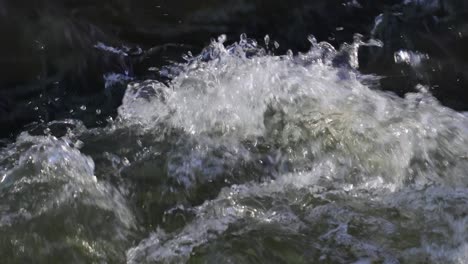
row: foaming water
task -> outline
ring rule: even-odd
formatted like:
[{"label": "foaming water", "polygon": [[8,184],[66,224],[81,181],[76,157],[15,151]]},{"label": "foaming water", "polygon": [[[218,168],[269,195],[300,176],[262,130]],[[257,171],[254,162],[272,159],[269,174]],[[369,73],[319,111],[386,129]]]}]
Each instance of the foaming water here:
[{"label": "foaming water", "polygon": [[[139,263],[227,262],[232,263],[308,263],[312,260],[334,263],[465,263],[468,259],[468,176],[468,129],[467,116],[442,106],[420,85],[417,93],[411,93],[402,98],[378,90],[377,77],[363,75],[358,72],[358,48],[363,45],[381,46],[380,42],[373,40],[364,43],[359,35],[352,44],[345,44],[338,50],[329,44],[310,38],[311,48],[307,53],[274,55],[267,37],[266,48],[243,35],[238,43],[224,45],[225,37],[221,36],[197,56],[186,55],[187,63],[171,65],[161,71],[172,80],[167,84],[151,80],[129,84],[118,117],[106,127],[88,130],[77,123],[67,124],[68,131],[64,137],[24,135],[0,153],[2,169],[0,193],[4,197],[1,207],[0,230],[11,244],[12,251],[3,255],[21,260],[33,256],[42,260],[52,252],[38,252],[42,238],[55,250],[65,247],[79,259]],[[65,231],[52,233],[59,238],[50,237],[36,222],[36,218],[55,219],[59,211],[68,212]],[[14,230],[25,224],[37,235],[15,238]],[[23,252],[12,253],[18,243],[23,246]],[[23,204],[22,199],[41,201]],[[74,245],[78,238],[83,248]]]},{"label": "foaming water", "polygon": [[125,246],[125,240],[135,225],[135,220],[122,196],[109,185],[98,181],[94,173],[94,163],[92,159],[83,155],[66,139],[58,139],[52,136],[41,136],[33,137],[26,134],[21,134],[14,145],[2,152],[2,163],[11,162],[4,169],[0,187],[1,203],[0,231],[2,238],[2,257],[20,261],[29,261],[49,259],[59,260],[68,255],[73,256],[72,261],[95,261],[116,259]]}]

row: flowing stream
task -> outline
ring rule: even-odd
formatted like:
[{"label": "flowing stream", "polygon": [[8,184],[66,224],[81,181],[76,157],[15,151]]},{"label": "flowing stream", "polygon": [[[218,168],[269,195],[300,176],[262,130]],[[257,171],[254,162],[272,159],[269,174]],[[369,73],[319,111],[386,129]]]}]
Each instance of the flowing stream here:
[{"label": "flowing stream", "polygon": [[317,42],[311,35],[309,52],[275,55],[276,43],[267,36],[261,45],[243,34],[237,42],[229,44],[224,35],[213,41],[198,55],[186,54],[184,63],[174,63],[160,69],[168,82],[152,80],[132,82],[128,86],[117,116],[104,127],[86,128],[81,121],[72,119],[50,122],[33,131],[21,133],[14,142],[0,149],[0,260],[17,263],[468,263],[468,116],[441,105],[423,85],[415,86],[416,92],[400,97],[379,88],[379,76],[362,74],[358,70],[358,50],[363,44],[377,50],[383,44],[376,40],[364,40],[358,34],[352,44],[343,44],[338,51],[326,42]]}]

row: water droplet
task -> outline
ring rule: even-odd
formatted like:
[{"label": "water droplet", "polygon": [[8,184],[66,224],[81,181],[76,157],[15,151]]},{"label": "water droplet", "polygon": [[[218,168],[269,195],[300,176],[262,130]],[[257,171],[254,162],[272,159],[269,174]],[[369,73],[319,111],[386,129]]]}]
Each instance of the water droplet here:
[{"label": "water droplet", "polygon": [[278,42],[277,41],[274,41],[274,44],[273,42],[275,49],[278,49],[280,46]]},{"label": "water droplet", "polygon": [[244,33],[243,32],[240,36],[240,40],[242,41],[246,41],[247,39],[247,35]]},{"label": "water droplet", "polygon": [[85,111],[87,109],[85,105],[81,105],[83,106],[80,106],[80,110]]},{"label": "water droplet", "polygon": [[223,43],[225,42],[227,38],[225,34],[223,34],[218,37],[218,42],[222,44]]},{"label": "water droplet", "polygon": [[269,35],[265,35],[264,39],[265,45],[267,45],[268,47],[270,40],[270,39]]},{"label": "water droplet", "polygon": [[101,109],[96,109],[96,114],[99,115],[101,114]]},{"label": "water droplet", "polygon": [[310,35],[307,37],[308,41],[313,45],[311,46],[315,46],[317,43],[317,41],[315,37],[316,36]]},{"label": "water droplet", "polygon": [[45,45],[41,42],[37,40],[35,40],[36,46],[39,50],[44,50],[45,49]]}]

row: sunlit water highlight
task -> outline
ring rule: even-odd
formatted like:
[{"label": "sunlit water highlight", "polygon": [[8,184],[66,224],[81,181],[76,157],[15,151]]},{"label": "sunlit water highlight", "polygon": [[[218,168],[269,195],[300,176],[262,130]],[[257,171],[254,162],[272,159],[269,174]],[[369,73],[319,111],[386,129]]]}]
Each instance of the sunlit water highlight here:
[{"label": "sunlit water highlight", "polygon": [[167,84],[151,80],[129,84],[117,119],[104,128],[87,129],[76,119],[51,123],[43,135],[20,134],[16,142],[0,150],[0,258],[20,262],[43,262],[47,261],[129,263],[307,263],[313,261],[331,263],[466,263],[468,259],[468,121],[466,115],[441,106],[423,86],[402,98],[380,91],[375,81],[379,78],[358,73],[358,48],[363,45],[380,46],[378,41],[363,42],[358,35],[352,44],[344,44],[338,52],[330,44],[310,38],[312,47],[307,53],[278,55],[244,36],[235,44],[226,45],[222,35],[198,56],[186,56],[187,63],[168,66],[160,72],[172,80]]}]

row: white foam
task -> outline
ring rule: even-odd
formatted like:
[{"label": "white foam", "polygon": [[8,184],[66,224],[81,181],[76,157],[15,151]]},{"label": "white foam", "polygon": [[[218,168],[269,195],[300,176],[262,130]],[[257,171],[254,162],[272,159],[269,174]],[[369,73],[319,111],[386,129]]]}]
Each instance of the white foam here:
[{"label": "white foam", "polygon": [[[357,58],[357,44],[345,45],[338,52],[326,43],[317,44],[312,38],[313,48],[306,54],[278,56],[269,54],[243,37],[240,43],[225,47],[222,42],[215,42],[201,55],[178,67],[178,72],[168,87],[155,81],[130,86],[119,112],[123,126],[138,125],[144,131],[178,130],[206,148],[240,149],[245,140],[263,139],[275,146],[278,154],[268,156],[268,161],[275,166],[281,163],[289,164],[287,169],[280,170],[275,179],[261,183],[248,183],[223,190],[217,199],[206,202],[197,209],[197,218],[179,231],[161,236],[155,234],[127,252],[128,263],[144,261],[182,262],[188,259],[194,249],[217,239],[231,226],[241,220],[251,224],[250,228],[258,228],[258,223],[273,222],[280,226],[298,226],[291,231],[312,228],[291,211],[265,205],[253,207],[243,202],[265,196],[279,202],[297,191],[296,199],[312,194],[331,203],[338,203],[336,212],[329,207],[330,229],[334,222],[345,226],[347,221],[357,221],[370,226],[385,224],[387,229],[377,237],[384,239],[398,231],[403,233],[406,228],[390,222],[388,215],[380,216],[370,210],[343,209],[353,200],[368,201],[378,208],[395,199],[399,201],[395,206],[403,211],[411,211],[404,204],[413,202],[411,192],[429,185],[441,186],[445,196],[452,203],[455,197],[450,194],[453,187],[462,188],[462,197],[466,198],[468,164],[466,159],[468,135],[466,116],[441,106],[425,89],[402,98],[372,89],[363,83],[372,77],[362,75],[355,71]],[[382,246],[379,241],[364,235],[352,235],[346,232],[338,236],[322,236],[342,247],[346,247],[356,254],[391,263],[397,263],[398,255],[392,245]],[[459,231],[464,238],[454,240],[453,248],[457,253],[466,241],[466,231]],[[210,152],[192,152],[187,157],[192,162],[205,158]],[[418,214],[434,203],[417,196],[422,207],[413,208]],[[199,163],[187,162],[184,173],[199,168]],[[442,227],[450,215],[440,215],[438,222]],[[258,156],[245,154],[240,157],[247,161]],[[305,206],[303,210],[313,212],[315,206]],[[427,229],[418,233],[424,241]],[[464,254],[454,253],[447,259]],[[232,166],[220,159],[221,165]],[[423,221],[432,223],[430,216]]]}]

